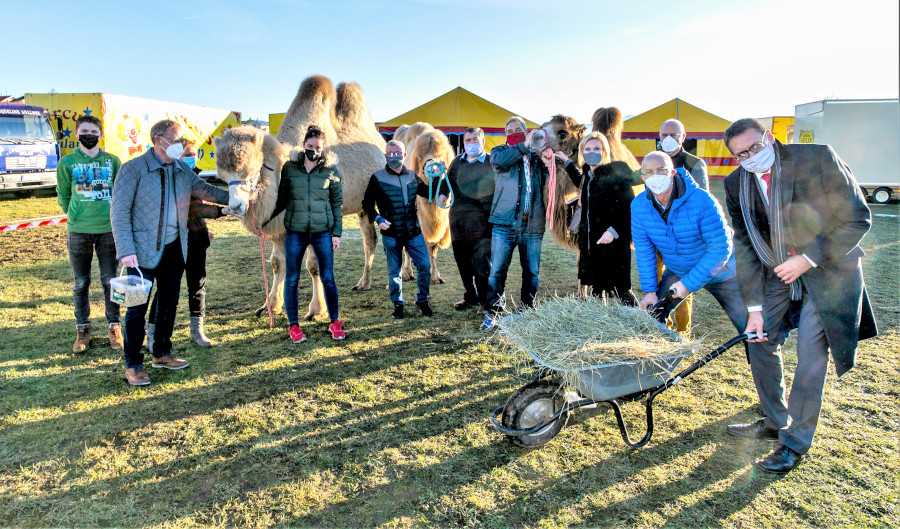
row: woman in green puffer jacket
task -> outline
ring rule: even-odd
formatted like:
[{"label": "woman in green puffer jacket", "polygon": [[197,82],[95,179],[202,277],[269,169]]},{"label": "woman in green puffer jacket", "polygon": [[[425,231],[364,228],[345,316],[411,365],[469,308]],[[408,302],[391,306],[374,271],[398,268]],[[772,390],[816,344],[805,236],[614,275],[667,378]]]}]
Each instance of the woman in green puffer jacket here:
[{"label": "woman in green puffer jacket", "polygon": [[285,211],[284,223],[286,230],[285,244],[286,274],[284,286],[284,297],[285,309],[289,322],[289,336],[294,343],[304,342],[307,338],[299,326],[298,309],[298,285],[304,255],[307,247],[312,246],[318,262],[319,273],[331,322],[329,329],[334,339],[344,339],[343,323],[339,319],[338,294],[333,270],[334,256],[333,252],[339,248],[342,229],[342,192],[340,175],[330,153],[326,154],[324,133],[314,125],[310,125],[305,135],[302,151],[292,153],[291,159],[283,165],[276,206],[270,219]]}]

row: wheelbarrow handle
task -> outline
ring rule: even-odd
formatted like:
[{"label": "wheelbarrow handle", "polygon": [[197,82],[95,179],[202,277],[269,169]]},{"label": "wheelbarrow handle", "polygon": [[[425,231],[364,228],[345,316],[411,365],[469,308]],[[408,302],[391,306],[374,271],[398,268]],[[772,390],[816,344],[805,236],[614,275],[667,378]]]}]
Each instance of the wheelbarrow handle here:
[{"label": "wheelbarrow handle", "polygon": [[667,307],[674,299],[676,291],[673,287],[667,291],[665,295],[647,310],[653,317],[662,323],[664,323],[673,308]]}]

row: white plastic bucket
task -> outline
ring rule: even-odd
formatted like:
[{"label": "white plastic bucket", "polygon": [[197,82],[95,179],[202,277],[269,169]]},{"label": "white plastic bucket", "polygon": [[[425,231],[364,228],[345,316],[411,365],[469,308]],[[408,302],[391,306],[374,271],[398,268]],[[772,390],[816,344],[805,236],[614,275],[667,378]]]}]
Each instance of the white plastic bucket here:
[{"label": "white plastic bucket", "polygon": [[140,276],[125,275],[125,267],[123,266],[120,276],[110,280],[110,300],[118,304],[127,307],[137,306],[147,303],[152,285],[152,281],[144,279],[139,267],[137,269]]}]

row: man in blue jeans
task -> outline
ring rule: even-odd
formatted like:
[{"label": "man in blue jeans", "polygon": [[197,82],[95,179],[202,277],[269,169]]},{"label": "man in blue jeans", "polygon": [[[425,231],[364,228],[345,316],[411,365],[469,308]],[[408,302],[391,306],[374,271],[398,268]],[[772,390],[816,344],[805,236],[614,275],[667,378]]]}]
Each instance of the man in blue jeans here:
[{"label": "man in blue jeans", "polygon": [[493,148],[490,155],[496,179],[489,221],[492,225],[491,246],[491,265],[486,303],[489,312],[481,327],[485,331],[494,326],[497,314],[504,308],[505,283],[514,248],[518,247],[522,272],[521,302],[524,307],[532,307],[539,285],[539,270],[542,240],[545,227],[545,208],[541,191],[545,180],[549,174],[548,168],[553,151],[546,149],[538,155],[529,149],[533,132],[526,134],[527,125],[522,117],[512,116],[505,125],[507,144]]},{"label": "man in blue jeans", "polygon": [[[671,290],[673,302],[666,309],[671,310],[692,292],[705,288],[722,307],[738,332],[743,333],[747,319],[747,312],[735,275],[735,265],[731,230],[728,226],[721,206],[712,195],[698,187],[694,180],[675,170],[671,158],[660,150],[644,156],[642,163],[642,177],[647,189],[633,200],[631,206],[632,235],[641,286],[645,294],[640,303],[641,308],[646,309],[655,304]],[[666,269],[661,278],[657,281],[657,250],[661,255]]]},{"label": "man in blue jeans", "polygon": [[386,166],[372,175],[365,193],[362,204],[364,212],[375,221],[381,231],[387,262],[390,298],[393,303],[393,318],[398,319],[404,318],[404,302],[402,296],[402,280],[401,276],[402,250],[406,249],[416,269],[418,289],[416,304],[423,316],[432,316],[433,312],[428,303],[431,278],[430,259],[417,217],[416,196],[428,197],[428,186],[402,164],[406,155],[403,143],[393,139],[385,147]]}]

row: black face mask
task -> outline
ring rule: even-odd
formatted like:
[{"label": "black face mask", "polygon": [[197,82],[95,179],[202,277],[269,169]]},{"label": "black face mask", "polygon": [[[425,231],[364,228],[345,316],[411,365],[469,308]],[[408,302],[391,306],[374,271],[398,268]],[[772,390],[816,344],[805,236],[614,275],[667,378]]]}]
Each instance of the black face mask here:
[{"label": "black face mask", "polygon": [[313,162],[319,159],[321,155],[319,152],[311,149],[307,149],[305,151],[305,155],[306,157],[309,161]]},{"label": "black face mask", "polygon": [[98,145],[100,137],[99,135],[85,134],[78,137],[79,142],[88,150],[92,149]]}]

